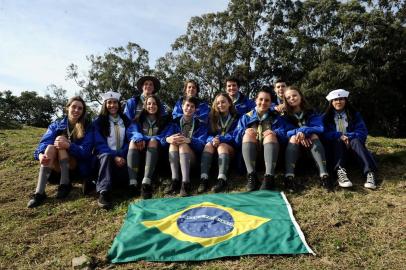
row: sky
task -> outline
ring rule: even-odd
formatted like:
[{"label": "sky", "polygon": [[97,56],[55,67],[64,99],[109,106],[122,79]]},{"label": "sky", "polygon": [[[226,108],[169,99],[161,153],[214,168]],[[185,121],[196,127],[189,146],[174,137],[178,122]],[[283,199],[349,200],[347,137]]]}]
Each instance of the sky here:
[{"label": "sky", "polygon": [[0,91],[10,90],[17,96],[23,91],[36,91],[40,95],[51,94],[46,91],[48,85],[54,84],[68,90],[68,96],[78,93],[79,89],[72,80],[66,80],[66,69],[69,64],[73,63],[79,66],[79,71],[85,72],[90,68],[86,58],[89,54],[102,55],[111,47],[125,46],[130,41],[138,44],[149,52],[150,66],[153,68],[157,59],[170,51],[171,45],[175,39],[186,32],[187,24],[192,16],[199,16],[206,13],[222,11],[227,8],[228,0],[52,0],[0,0]]}]

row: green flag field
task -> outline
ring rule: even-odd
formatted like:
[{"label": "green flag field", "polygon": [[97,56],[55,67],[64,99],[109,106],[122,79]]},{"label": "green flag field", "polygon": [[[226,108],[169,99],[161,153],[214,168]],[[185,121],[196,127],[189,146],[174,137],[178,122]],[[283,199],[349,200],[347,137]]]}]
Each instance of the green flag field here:
[{"label": "green flag field", "polygon": [[307,244],[303,234],[294,218],[291,207],[283,193],[266,191],[258,191],[249,193],[217,194],[204,195],[185,198],[168,198],[142,201],[130,205],[124,224],[119,234],[114,241],[108,256],[112,262],[119,263],[139,260],[158,261],[196,261],[213,259],[223,257],[259,254],[293,254],[314,253]]}]

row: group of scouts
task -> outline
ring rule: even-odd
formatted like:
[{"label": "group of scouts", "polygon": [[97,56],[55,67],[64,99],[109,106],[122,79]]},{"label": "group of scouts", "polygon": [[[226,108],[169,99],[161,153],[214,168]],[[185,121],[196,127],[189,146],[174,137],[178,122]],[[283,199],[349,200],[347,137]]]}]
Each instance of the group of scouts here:
[{"label": "group of scouts", "polygon": [[[228,176],[231,161],[244,163],[247,174],[247,191],[275,189],[275,169],[279,153],[284,151],[285,163],[284,185],[287,191],[298,191],[302,186],[295,178],[296,163],[302,151],[309,151],[317,165],[321,185],[329,191],[333,188],[335,182],[328,172],[334,170],[340,187],[349,188],[352,184],[347,175],[346,164],[349,153],[354,153],[360,160],[366,180],[364,186],[370,189],[376,189],[375,171],[377,166],[371,154],[366,148],[367,128],[359,113],[349,103],[349,92],[343,89],[333,90],[326,97],[330,104],[323,115],[317,113],[308,103],[299,88],[287,85],[283,80],[276,80],[272,88],[265,86],[259,89],[253,101],[239,91],[239,80],[230,77],[226,81],[226,91],[216,95],[210,108],[208,103],[199,98],[199,84],[190,79],[184,83],[184,96],[177,101],[171,115],[166,105],[162,103],[157,94],[160,88],[160,81],[152,76],[144,76],[138,80],[137,87],[140,93],[129,99],[122,109],[119,93],[110,91],[102,95],[103,103],[99,116],[91,123],[85,122],[86,106],[82,97],[72,97],[66,105],[66,117],[51,123],[35,151],[34,156],[41,163],[36,190],[28,204],[29,208],[39,206],[46,198],[45,187],[47,182],[59,183],[56,197],[61,199],[66,197],[72,189],[71,178],[77,177],[89,180],[95,167],[97,171],[96,190],[99,194],[98,206],[109,209],[112,205],[111,193],[113,184],[122,180],[134,192],[140,191],[143,199],[150,199],[153,194],[153,181],[159,159],[160,167],[168,158],[171,171],[171,181],[165,190],[165,194],[191,195],[190,172],[192,167],[200,168],[200,181],[197,192],[202,193],[209,191],[209,176],[213,160],[218,159],[218,175],[212,191],[217,193],[226,191],[230,181]],[[264,176],[258,179],[257,171],[259,167],[257,163],[264,166]],[[327,159],[331,165],[331,170],[327,170]]]}]

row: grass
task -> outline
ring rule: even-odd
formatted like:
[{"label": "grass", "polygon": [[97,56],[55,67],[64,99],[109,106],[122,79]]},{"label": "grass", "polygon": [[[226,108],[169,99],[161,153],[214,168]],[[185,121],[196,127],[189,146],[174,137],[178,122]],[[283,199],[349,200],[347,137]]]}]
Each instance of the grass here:
[{"label": "grass", "polygon": [[[81,195],[80,184],[75,184],[75,188],[67,200],[61,202],[53,198],[56,192],[56,186],[47,185],[47,193],[50,197],[45,204],[35,209],[27,209],[26,204],[35,188],[38,169],[38,165],[31,155],[45,129],[25,127],[20,130],[0,130],[0,269],[63,269],[70,268],[72,258],[85,254],[93,259],[94,267],[98,269],[222,269],[365,269],[404,269],[404,254],[406,254],[406,193],[406,139],[396,139],[368,137],[368,147],[376,156],[380,169],[378,174],[381,184],[376,191],[365,190],[362,186],[364,180],[357,169],[349,174],[356,186],[352,191],[338,189],[333,193],[327,193],[318,186],[316,177],[302,176],[306,183],[306,190],[299,194],[287,194],[288,198],[309,244],[318,256],[249,256],[195,263],[159,263],[141,262],[119,265],[110,265],[105,257],[114,237],[119,231],[126,213],[128,204],[138,199],[123,195],[111,211],[102,210],[97,206],[96,195],[85,197]],[[236,191],[243,189],[244,181],[241,176],[232,190]],[[155,196],[162,196],[161,191]]]}]

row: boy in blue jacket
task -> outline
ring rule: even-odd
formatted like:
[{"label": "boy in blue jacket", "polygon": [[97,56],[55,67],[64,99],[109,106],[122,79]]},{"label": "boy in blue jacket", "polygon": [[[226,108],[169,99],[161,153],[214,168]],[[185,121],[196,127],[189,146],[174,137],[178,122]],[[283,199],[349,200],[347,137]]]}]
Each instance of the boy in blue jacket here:
[{"label": "boy in blue jacket", "polygon": [[[169,159],[172,176],[172,181],[170,186],[165,191],[166,194],[176,193],[180,190],[180,195],[183,197],[190,195],[190,165],[195,163],[196,155],[200,155],[204,147],[207,137],[207,125],[194,116],[199,103],[198,99],[195,97],[184,97],[182,107],[183,111],[183,115],[173,120],[169,125],[164,136],[161,140],[162,146],[169,145]],[[180,181],[179,168],[179,164],[182,172],[182,182]]]},{"label": "boy in blue jacket", "polygon": [[349,102],[348,98],[349,92],[343,89],[338,89],[330,92],[326,98],[330,103],[324,115],[324,127],[325,125],[324,137],[330,145],[332,150],[334,170],[337,172],[337,177],[338,183],[341,187],[346,188],[352,187],[352,183],[348,177],[345,169],[348,152],[353,151],[359,159],[363,168],[363,172],[366,177],[365,188],[372,189],[376,189],[376,180],[375,173],[377,166],[370,152],[366,148],[365,144],[368,133],[367,128],[359,112],[356,112]]},{"label": "boy in blue jacket", "polygon": [[234,77],[230,77],[226,79],[226,91],[228,95],[229,95],[233,102],[233,104],[239,116],[240,117],[246,113],[252,110],[256,106],[255,101],[250,99],[242,93],[239,91],[240,83],[238,79]]}]

